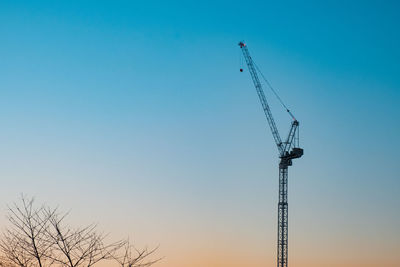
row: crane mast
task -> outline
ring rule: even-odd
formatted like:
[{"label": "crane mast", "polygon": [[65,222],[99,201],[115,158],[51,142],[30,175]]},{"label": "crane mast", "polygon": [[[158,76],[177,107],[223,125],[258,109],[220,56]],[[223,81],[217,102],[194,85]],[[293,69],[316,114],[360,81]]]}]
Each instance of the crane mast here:
[{"label": "crane mast", "polygon": [[278,213],[278,238],[277,247],[277,267],[288,267],[288,167],[292,165],[292,159],[299,158],[303,155],[303,149],[298,147],[298,131],[299,123],[290,112],[287,108],[287,110],[293,119],[290,130],[285,142],[282,142],[277,128],[267,101],[253,61],[249,53],[247,46],[244,42],[240,42],[239,45],[242,51],[250,73],[260,101],[279,152],[280,161],[279,166],[279,190]]}]

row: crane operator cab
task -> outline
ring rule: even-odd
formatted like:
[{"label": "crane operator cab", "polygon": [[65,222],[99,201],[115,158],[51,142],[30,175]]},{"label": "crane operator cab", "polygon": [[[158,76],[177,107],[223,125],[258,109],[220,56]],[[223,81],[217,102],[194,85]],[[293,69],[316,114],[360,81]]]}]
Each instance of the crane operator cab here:
[{"label": "crane operator cab", "polygon": [[280,157],[281,159],[280,166],[283,167],[292,166],[292,159],[299,158],[303,155],[303,151],[304,152],[302,148],[294,147],[290,152],[286,152],[285,155],[284,155]]}]

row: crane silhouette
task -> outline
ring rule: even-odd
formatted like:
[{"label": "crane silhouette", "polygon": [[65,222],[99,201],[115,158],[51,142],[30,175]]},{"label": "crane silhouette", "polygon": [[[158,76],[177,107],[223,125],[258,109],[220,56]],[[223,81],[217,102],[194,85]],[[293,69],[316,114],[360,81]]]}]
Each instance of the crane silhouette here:
[{"label": "crane silhouette", "polygon": [[[258,68],[253,61],[249,53],[247,46],[244,42],[239,42],[239,45],[242,51],[250,73],[260,101],[279,152],[280,163],[279,164],[279,191],[278,214],[278,231],[277,254],[277,267],[288,267],[288,167],[292,165],[292,160],[301,157],[303,154],[303,149],[299,147],[299,141],[298,132],[299,123],[290,111],[284,104],[270,85],[271,88],[293,120],[286,140],[282,142],[281,138],[270,109],[257,73]],[[260,73],[269,85],[268,81],[264,77],[260,71]]]}]

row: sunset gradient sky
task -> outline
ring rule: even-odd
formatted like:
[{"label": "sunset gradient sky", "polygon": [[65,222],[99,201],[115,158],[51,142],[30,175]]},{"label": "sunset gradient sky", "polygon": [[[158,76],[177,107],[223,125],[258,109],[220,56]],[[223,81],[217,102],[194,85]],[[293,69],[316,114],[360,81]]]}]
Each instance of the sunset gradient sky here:
[{"label": "sunset gradient sky", "polygon": [[[95,222],[115,239],[130,236],[139,247],[161,245],[157,256],[166,256],[156,267],[275,267],[276,248],[278,169],[277,151],[247,70],[241,73],[239,41],[245,40],[254,59],[300,121],[300,142],[306,153],[289,170],[289,267],[400,267],[400,177],[399,173],[400,99],[400,5],[398,1],[285,1],[188,1],[15,1],[2,0],[0,4],[0,227],[5,225],[6,204],[17,200],[21,192],[70,212],[73,224],[81,225]],[[266,90],[281,136],[286,135],[291,120],[270,93]]]}]

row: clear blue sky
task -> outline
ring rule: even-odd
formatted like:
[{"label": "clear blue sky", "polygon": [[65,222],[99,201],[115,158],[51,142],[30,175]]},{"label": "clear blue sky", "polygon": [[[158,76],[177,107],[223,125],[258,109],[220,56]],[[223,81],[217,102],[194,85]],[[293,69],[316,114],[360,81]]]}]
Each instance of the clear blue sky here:
[{"label": "clear blue sky", "polygon": [[[140,244],[161,244],[161,254],[167,257],[160,267],[225,266],[221,261],[235,255],[237,267],[254,258],[253,266],[274,266],[275,254],[277,185],[277,153],[248,72],[240,73],[240,51],[238,41],[245,40],[254,59],[301,122],[301,143],[306,153],[290,170],[290,260],[298,266],[400,266],[400,232],[400,177],[397,166],[399,147],[400,56],[399,5],[396,1],[297,1],[281,3],[263,1],[0,1],[0,153],[1,205],[14,201],[22,192],[71,210],[77,221],[83,223],[95,221],[117,236],[127,234],[137,238]],[[267,91],[282,136],[287,134],[290,119]],[[212,255],[209,262],[204,261],[204,255]]]}]

